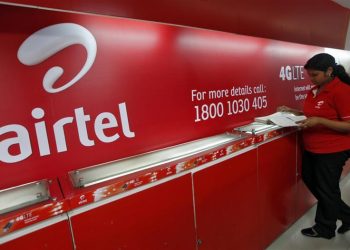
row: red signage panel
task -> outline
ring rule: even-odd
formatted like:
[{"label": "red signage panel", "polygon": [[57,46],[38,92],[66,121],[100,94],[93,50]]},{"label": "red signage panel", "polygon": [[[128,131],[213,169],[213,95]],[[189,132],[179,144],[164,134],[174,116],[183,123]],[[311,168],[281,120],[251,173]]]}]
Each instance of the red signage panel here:
[{"label": "red signage panel", "polygon": [[310,85],[302,66],[312,54],[325,50],[321,48],[207,30],[188,28],[128,19],[51,11],[20,7],[0,5],[1,44],[0,79],[1,116],[0,125],[0,189],[38,179],[49,178],[66,175],[68,171],[130,156],[227,131],[238,125],[249,122],[254,118],[274,111],[278,105],[301,106]]}]

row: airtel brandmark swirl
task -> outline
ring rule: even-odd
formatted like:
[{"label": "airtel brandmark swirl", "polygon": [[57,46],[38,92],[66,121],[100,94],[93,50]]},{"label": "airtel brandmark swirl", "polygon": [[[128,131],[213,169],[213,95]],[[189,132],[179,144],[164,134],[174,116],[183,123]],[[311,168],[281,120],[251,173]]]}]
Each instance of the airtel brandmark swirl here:
[{"label": "airtel brandmark swirl", "polygon": [[18,51],[17,57],[22,64],[30,66],[38,64],[42,62],[58,52],[69,46],[76,44],[81,44],[87,50],[87,58],[85,64],[77,75],[69,82],[58,88],[54,88],[54,84],[64,71],[61,67],[55,66],[47,71],[43,79],[43,86],[46,91],[50,93],[56,93],[66,89],[74,84],[84,76],[89,70],[93,64],[96,56],[97,47],[95,38],[87,29],[79,25],[71,23],[62,23],[60,24],[52,25],[42,29],[34,33],[23,42]]},{"label": "airtel brandmark swirl", "polygon": [[[35,140],[31,140],[31,136],[27,128],[20,124],[11,124],[0,127],[0,135],[17,135],[6,139],[0,140],[0,162],[9,163],[14,163],[22,161],[26,159],[33,154],[33,145],[30,143],[36,141],[38,150],[40,156],[46,156],[51,154],[53,150],[49,145],[48,128],[53,131],[57,154],[68,150],[65,133],[65,126],[72,126],[76,127],[79,140],[81,145],[88,147],[95,145],[95,142],[88,133],[87,126],[91,119],[90,115],[86,114],[83,107],[75,108],[72,115],[59,119],[51,126],[47,126],[45,119],[45,111],[40,107],[34,107],[28,119],[34,119]],[[54,84],[63,73],[64,71],[61,67],[55,66],[48,70],[43,78],[43,86],[46,91],[51,94],[60,92],[67,89],[79,81],[89,70],[93,65],[96,55],[97,50],[96,41],[93,35],[85,28],[77,24],[71,23],[62,23],[46,27],[34,33],[23,42],[18,50],[17,57],[22,64],[29,66],[37,65],[67,47],[75,44],[79,44],[83,45],[87,52],[87,58],[85,63],[82,68],[73,79],[59,87],[55,88]],[[108,112],[102,112],[96,116],[93,122],[93,126],[95,134],[99,141],[106,143],[110,143],[117,140],[123,135],[128,138],[135,138],[135,133],[130,130],[126,102],[118,103],[118,111],[122,134],[118,130],[113,134],[110,133],[106,134],[105,129],[118,128],[118,117],[112,113]],[[12,146],[18,146],[19,152],[14,154],[9,151]]]}]

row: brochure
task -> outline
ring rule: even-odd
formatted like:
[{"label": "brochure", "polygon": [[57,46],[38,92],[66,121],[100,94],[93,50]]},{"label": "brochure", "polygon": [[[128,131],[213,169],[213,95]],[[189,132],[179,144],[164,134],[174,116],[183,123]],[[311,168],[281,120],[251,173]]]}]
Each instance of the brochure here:
[{"label": "brochure", "polygon": [[261,117],[256,117],[254,120],[257,122],[259,122],[267,124],[275,124],[282,127],[290,127],[297,126],[299,125],[295,122],[298,122],[306,119],[306,116],[302,115],[298,116],[288,112],[277,112],[270,115]]}]

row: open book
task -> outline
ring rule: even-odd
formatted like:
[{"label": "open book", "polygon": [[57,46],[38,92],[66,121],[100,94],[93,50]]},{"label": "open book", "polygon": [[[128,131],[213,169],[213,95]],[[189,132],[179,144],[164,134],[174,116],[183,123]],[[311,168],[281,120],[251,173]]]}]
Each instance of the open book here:
[{"label": "open book", "polygon": [[291,113],[287,112],[277,112],[270,115],[261,117],[256,117],[254,120],[257,122],[265,123],[266,124],[275,124],[282,127],[286,127],[299,126],[297,125],[299,124],[295,123],[306,119],[306,116],[300,115],[301,116],[297,116]]}]

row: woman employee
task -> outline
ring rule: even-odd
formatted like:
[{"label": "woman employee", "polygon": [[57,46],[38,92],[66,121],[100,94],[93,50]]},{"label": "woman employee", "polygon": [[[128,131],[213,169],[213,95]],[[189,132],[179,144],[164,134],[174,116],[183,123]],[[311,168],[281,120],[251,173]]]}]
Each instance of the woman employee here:
[{"label": "woman employee", "polygon": [[342,200],[339,186],[339,182],[344,164],[350,156],[350,78],[343,66],[336,64],[334,57],[326,53],[322,53],[314,56],[308,60],[304,67],[314,86],[308,94],[305,100],[303,112],[284,106],[278,108],[279,111],[287,111],[299,114],[303,114],[308,118],[300,123],[300,127],[303,128],[303,136],[304,150],[302,160],[302,179],[306,185],[318,201],[314,226],[302,230],[301,233],[306,236],[330,239],[335,236],[336,224],[337,219],[342,220],[342,225],[338,228],[337,232],[342,234],[350,230],[350,207]]}]

